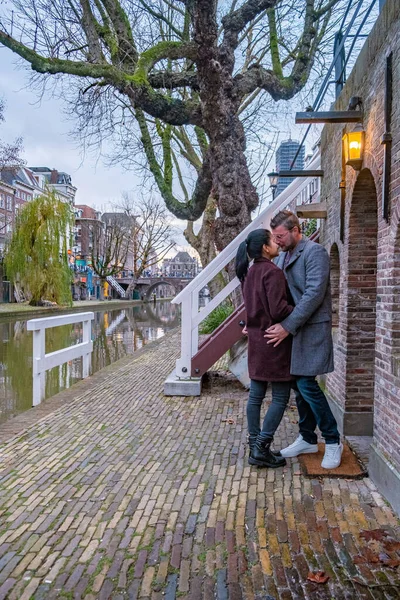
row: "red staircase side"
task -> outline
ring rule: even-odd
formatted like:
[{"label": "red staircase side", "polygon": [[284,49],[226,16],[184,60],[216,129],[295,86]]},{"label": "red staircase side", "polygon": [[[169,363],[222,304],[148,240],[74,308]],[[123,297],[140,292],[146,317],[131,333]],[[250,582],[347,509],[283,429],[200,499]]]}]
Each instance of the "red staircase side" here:
[{"label": "red staircase side", "polygon": [[308,238],[312,241],[319,243],[320,234],[320,230],[318,229]]},{"label": "red staircase side", "polygon": [[191,363],[191,377],[199,377],[206,373],[209,368],[242,337],[243,324],[239,323],[246,320],[246,316],[244,304],[241,304],[200,346],[197,353],[193,357]]}]

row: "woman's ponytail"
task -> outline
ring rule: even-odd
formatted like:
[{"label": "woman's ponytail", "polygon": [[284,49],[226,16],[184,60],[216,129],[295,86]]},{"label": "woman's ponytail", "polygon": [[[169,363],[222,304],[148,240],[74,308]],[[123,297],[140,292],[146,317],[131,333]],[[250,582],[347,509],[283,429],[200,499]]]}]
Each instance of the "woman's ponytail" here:
[{"label": "woman's ponytail", "polygon": [[244,281],[245,277],[246,277],[249,265],[249,260],[247,252],[247,241],[243,241],[239,246],[236,256],[235,265],[235,269],[236,275],[241,282]]},{"label": "woman's ponytail", "polygon": [[256,229],[249,233],[249,234],[245,241],[240,244],[236,255],[235,268],[236,274],[239,280],[243,282],[247,274],[250,260],[256,259],[262,257],[263,247],[265,245],[269,245],[271,240],[271,234],[269,230],[263,229]]}]

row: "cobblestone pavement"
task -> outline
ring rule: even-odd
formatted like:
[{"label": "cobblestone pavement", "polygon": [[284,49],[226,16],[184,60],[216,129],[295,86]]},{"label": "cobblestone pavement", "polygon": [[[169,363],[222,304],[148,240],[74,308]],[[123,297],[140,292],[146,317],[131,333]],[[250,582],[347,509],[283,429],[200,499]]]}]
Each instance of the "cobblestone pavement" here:
[{"label": "cobblestone pavement", "polygon": [[[0,597],[14,600],[67,599],[103,600],[180,598],[201,599],[306,599],[400,598],[400,582],[396,565],[400,538],[397,519],[368,479],[356,481],[334,479],[311,480],[301,477],[297,461],[278,471],[249,468],[245,452],[245,392],[233,379],[215,376],[209,379],[200,398],[164,398],[162,381],[173,366],[179,342],[176,332],[146,350],[65,393],[66,401],[12,438],[1,447],[0,525]],[[288,412],[276,438],[276,445],[292,440],[296,434],[293,411]],[[324,570],[331,578],[325,585],[307,582],[308,571]],[[369,531],[377,539],[367,540]]]}]

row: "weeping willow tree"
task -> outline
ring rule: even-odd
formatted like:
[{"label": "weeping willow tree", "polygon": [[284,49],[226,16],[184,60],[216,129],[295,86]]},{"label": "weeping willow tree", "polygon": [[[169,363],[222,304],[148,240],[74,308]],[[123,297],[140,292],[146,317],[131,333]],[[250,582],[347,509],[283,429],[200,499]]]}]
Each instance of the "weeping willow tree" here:
[{"label": "weeping willow tree", "polygon": [[40,305],[46,300],[62,305],[72,305],[71,286],[71,272],[68,266],[67,250],[69,233],[73,224],[73,216],[70,206],[60,200],[54,192],[48,191],[30,202],[25,204],[18,214],[13,234],[6,251],[5,262],[6,271],[13,284],[18,283],[30,297],[30,304],[35,306]]}]

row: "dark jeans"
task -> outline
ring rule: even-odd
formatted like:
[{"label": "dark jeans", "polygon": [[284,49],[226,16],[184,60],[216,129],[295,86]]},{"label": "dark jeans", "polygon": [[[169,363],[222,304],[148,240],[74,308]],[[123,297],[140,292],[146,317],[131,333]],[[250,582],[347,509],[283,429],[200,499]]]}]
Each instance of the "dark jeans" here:
[{"label": "dark jeans", "polygon": [[247,417],[249,438],[254,439],[261,433],[264,439],[272,441],[274,435],[281,421],[290,397],[290,393],[293,382],[272,382],[272,401],[264,418],[262,429],[260,432],[260,416],[261,408],[268,386],[268,381],[251,380],[250,390],[247,405]]},{"label": "dark jeans", "polygon": [[315,431],[317,424],[327,444],[340,443],[340,435],[337,428],[337,424],[324,394],[318,384],[315,377],[309,376],[296,376],[296,380],[293,386],[296,393],[296,400],[299,416],[299,431],[305,441],[311,444],[317,444],[317,436]]}]

